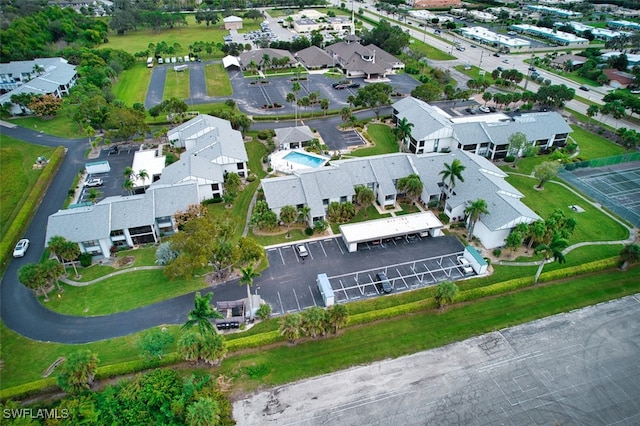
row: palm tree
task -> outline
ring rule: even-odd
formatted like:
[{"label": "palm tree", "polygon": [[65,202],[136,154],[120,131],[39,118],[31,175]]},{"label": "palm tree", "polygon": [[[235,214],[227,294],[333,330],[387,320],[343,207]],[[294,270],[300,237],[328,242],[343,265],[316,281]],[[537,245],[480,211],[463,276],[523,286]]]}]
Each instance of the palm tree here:
[{"label": "palm tree", "polygon": [[267,68],[268,70],[270,63],[271,65],[271,59],[269,55],[265,53],[265,55],[264,53],[260,62],[262,68],[266,70]]},{"label": "palm tree", "polygon": [[208,293],[204,296],[201,296],[200,292],[195,292],[194,309],[189,312],[187,322],[182,327],[182,329],[187,329],[197,324],[200,334],[204,336],[215,332],[213,326],[209,319],[222,318],[224,317],[209,304],[213,296],[213,293]]},{"label": "palm tree", "polygon": [[640,261],[640,245],[636,244],[628,244],[621,250],[620,255],[622,262],[621,269],[626,270],[629,264],[632,264]]},{"label": "palm tree", "polygon": [[365,218],[367,215],[367,208],[372,205],[375,200],[375,195],[374,191],[370,188],[365,186],[360,185],[355,188],[356,196],[356,201],[365,211]]},{"label": "palm tree", "polygon": [[132,167],[128,166],[123,170],[123,175],[125,179],[131,179],[134,174]]},{"label": "palm tree", "polygon": [[352,109],[346,106],[340,110],[341,117],[342,119],[345,123],[349,120],[352,115]]},{"label": "palm tree", "polygon": [[350,108],[351,107],[355,106],[356,98],[357,97],[353,95],[349,95],[346,100],[349,104]]},{"label": "palm tree", "polygon": [[129,195],[131,195],[133,191],[134,185],[133,181],[129,178],[126,178],[123,184],[124,189],[128,191]]},{"label": "palm tree", "polygon": [[91,188],[87,196],[87,197],[94,205],[97,201],[97,198],[103,194],[95,188]]},{"label": "palm tree", "polygon": [[405,117],[396,122],[395,134],[402,146],[404,150],[406,143],[406,138],[411,136],[411,131],[415,124],[409,122],[407,118]]},{"label": "palm tree", "polygon": [[54,283],[58,289],[58,292],[62,292],[62,289],[59,284],[59,280],[61,276],[63,276],[65,271],[63,265],[59,262],[53,259],[49,259],[41,264],[41,266],[49,284]]},{"label": "palm tree", "polygon": [[290,225],[296,220],[298,216],[298,212],[294,206],[290,205],[286,205],[281,208],[279,217],[282,222],[287,226],[287,238],[290,238]]},{"label": "palm tree", "polygon": [[64,265],[64,259],[62,255],[64,244],[68,241],[64,237],[56,235],[51,238],[50,237],[47,247],[56,257],[56,259]]},{"label": "palm tree", "polygon": [[568,241],[557,234],[554,234],[552,241],[548,244],[541,244],[535,248],[534,252],[537,253],[543,252],[545,258],[540,263],[534,278],[534,283],[537,283],[544,266],[552,256],[560,264],[566,263],[566,259],[562,251],[569,246]]},{"label": "palm tree", "polygon": [[294,343],[302,334],[302,319],[301,315],[297,313],[285,315],[281,320],[280,327],[280,332],[290,343]]},{"label": "palm tree", "polygon": [[309,221],[309,217],[311,210],[311,208],[307,205],[303,205],[302,207],[298,208],[298,217],[301,222],[308,223]]},{"label": "palm tree", "polygon": [[142,179],[143,183],[143,187],[147,178],[149,178],[148,172],[144,169],[142,169],[137,173],[138,178]]},{"label": "palm tree", "polygon": [[255,271],[252,266],[248,266],[245,268],[241,268],[240,273],[241,271],[241,277],[239,281],[239,285],[246,285],[248,302],[249,304],[249,308],[250,320],[253,320],[253,310],[251,293],[250,288],[252,287],[254,278],[258,277],[261,275]]},{"label": "palm tree", "polygon": [[328,99],[324,98],[322,99],[320,99],[319,104],[320,102],[320,107],[323,111],[323,115],[326,115],[330,103]]},{"label": "palm tree", "polygon": [[288,92],[286,96],[286,102],[293,104],[293,101],[294,103],[296,99],[296,95],[292,92]]},{"label": "palm tree", "polygon": [[404,193],[413,201],[419,197],[422,193],[424,187],[418,174],[412,174],[398,180],[398,190]]},{"label": "palm tree", "polygon": [[70,355],[62,365],[59,372],[57,379],[59,386],[66,392],[73,394],[77,394],[89,389],[94,380],[99,360],[96,354],[88,350],[80,350]]},{"label": "palm tree", "polygon": [[600,112],[600,108],[598,104],[593,104],[588,107],[586,112],[588,117],[589,117],[589,127],[591,127],[592,122],[592,118],[596,116]]},{"label": "palm tree", "polygon": [[439,284],[436,289],[436,293],[434,297],[439,309],[443,308],[447,303],[452,303],[456,296],[458,292],[458,288],[453,282],[449,281],[444,281]]},{"label": "palm tree", "polygon": [[442,175],[442,181],[443,185],[446,184],[446,187],[443,192],[443,200],[446,201],[447,197],[447,190],[450,194],[454,187],[455,187],[456,179],[464,183],[464,178],[462,177],[462,173],[466,168],[459,159],[454,159],[451,164],[444,163],[445,168],[438,174]]},{"label": "palm tree", "polygon": [[302,327],[311,337],[315,338],[319,335],[324,335],[326,331],[326,311],[320,307],[315,306],[306,310],[302,314]]},{"label": "palm tree", "polygon": [[81,252],[79,247],[77,243],[70,241],[65,240],[60,252],[60,255],[62,259],[63,265],[65,260],[71,262],[73,268],[76,276],[78,276],[77,268],[75,264],[75,259],[77,259]]},{"label": "palm tree", "polygon": [[18,279],[24,286],[36,292],[39,290],[43,293],[45,301],[48,301],[48,296],[44,288],[47,281],[47,275],[45,270],[38,264],[34,264],[27,264],[21,267],[18,272]]},{"label": "palm tree", "polygon": [[529,224],[528,231],[527,233],[530,238],[527,248],[527,250],[531,249],[535,241],[542,241],[547,231],[546,224],[542,220],[538,220]]},{"label": "palm tree", "polygon": [[470,202],[464,211],[468,216],[469,238],[473,237],[473,233],[475,226],[476,222],[478,221],[481,214],[489,214],[487,203],[484,199],[478,199],[476,201]]},{"label": "palm tree", "polygon": [[337,334],[339,328],[343,327],[347,324],[349,315],[348,310],[346,306],[342,304],[335,304],[327,310],[327,319],[328,323],[334,330],[334,334]]}]

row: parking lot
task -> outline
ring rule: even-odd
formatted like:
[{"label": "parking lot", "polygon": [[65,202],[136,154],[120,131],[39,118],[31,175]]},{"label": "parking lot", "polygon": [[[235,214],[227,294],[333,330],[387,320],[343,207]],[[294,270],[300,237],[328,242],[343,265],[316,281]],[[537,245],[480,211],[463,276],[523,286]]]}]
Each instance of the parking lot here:
[{"label": "parking lot", "polygon": [[88,162],[101,161],[108,161],[111,169],[108,173],[88,174],[80,184],[82,185],[77,203],[83,203],[90,202],[89,193],[92,188],[85,186],[85,183],[91,179],[102,179],[103,185],[94,187],[99,194],[95,201],[97,202],[107,197],[114,196],[130,195],[124,188],[124,177],[123,173],[125,168],[132,165],[135,151],[139,149],[139,145],[128,144],[119,145],[118,153],[110,153],[109,148],[102,149],[99,157]]},{"label": "parking lot", "polygon": [[445,236],[434,238],[394,239],[378,244],[362,244],[356,253],[349,253],[341,238],[335,237],[303,242],[308,254],[304,259],[299,256],[294,243],[266,249],[270,267],[255,282],[255,290],[271,306],[275,315],[299,311],[314,306],[325,306],[316,283],[316,276],[321,273],[326,273],[334,291],[336,302],[343,303],[381,295],[381,291],[376,284],[376,273],[385,271],[395,293],[433,285],[445,280],[458,280],[474,274],[465,275],[457,261],[457,257],[463,252],[464,247],[457,238]]}]

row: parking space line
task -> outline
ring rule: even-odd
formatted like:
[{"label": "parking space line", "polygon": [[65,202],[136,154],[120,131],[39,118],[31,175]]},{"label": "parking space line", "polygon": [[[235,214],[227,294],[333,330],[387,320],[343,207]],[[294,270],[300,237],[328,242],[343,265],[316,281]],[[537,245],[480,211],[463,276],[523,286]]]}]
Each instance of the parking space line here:
[{"label": "parking space line", "polygon": [[317,306],[316,302],[315,301],[315,300],[311,286],[308,286],[314,306]]},{"label": "parking space line", "polygon": [[404,278],[404,274],[401,274],[399,270],[396,267],[396,270],[398,273],[400,277],[404,283],[405,284],[405,288],[409,289],[409,286]]},{"label": "parking space line", "polygon": [[285,312],[282,300],[281,301],[281,297],[279,291],[277,292],[279,301],[281,306],[281,311],[284,315]]},{"label": "parking space line", "polygon": [[350,298],[342,282],[342,280],[338,280],[338,283],[339,281],[341,288],[342,286],[342,291],[343,291],[347,300],[350,300]]},{"label": "parking space line", "polygon": [[328,256],[324,248],[324,246],[320,240],[319,243],[319,244],[322,249],[323,253],[324,253],[325,257],[329,257]]},{"label": "parking space line", "polygon": [[296,299],[296,303],[298,307],[298,311],[301,311],[301,308],[298,300],[297,295],[294,288],[293,287],[294,298]]},{"label": "parking space line", "polygon": [[281,247],[278,251],[280,255],[283,265],[286,265],[286,263],[282,254],[282,252]]}]

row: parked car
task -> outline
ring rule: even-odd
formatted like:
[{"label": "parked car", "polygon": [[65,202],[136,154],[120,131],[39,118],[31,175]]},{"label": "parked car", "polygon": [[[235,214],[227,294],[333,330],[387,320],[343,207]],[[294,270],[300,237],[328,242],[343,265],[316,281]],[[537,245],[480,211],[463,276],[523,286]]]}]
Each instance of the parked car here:
[{"label": "parked car", "polygon": [[480,111],[484,113],[489,113],[491,112],[489,108],[485,106],[481,106],[477,109]]},{"label": "parked car", "polygon": [[586,86],[583,85],[579,87],[580,90],[587,91],[587,92],[591,90]]},{"label": "parked car", "polygon": [[504,69],[503,67],[499,66],[497,68],[498,71],[502,72]]},{"label": "parked car", "polygon": [[342,90],[347,88],[348,86],[345,84],[337,84],[339,85],[334,85],[333,88],[337,90]]},{"label": "parked car", "polygon": [[473,44],[470,44],[471,49],[472,48],[476,48],[477,46]]},{"label": "parked car", "polygon": [[496,52],[496,53],[493,54],[494,57],[500,57],[500,54]]},{"label": "parked car", "polygon": [[437,29],[433,32],[436,34],[441,34],[441,30]]},{"label": "parked car", "polygon": [[536,68],[532,66],[531,65],[528,69],[528,70],[534,72],[532,71],[536,71]]},{"label": "parked car", "polygon": [[509,63],[509,59],[506,59],[502,60],[502,62],[506,64]]},{"label": "parked car", "polygon": [[163,64],[164,62],[163,58],[161,57],[159,57],[158,60],[158,64]]},{"label": "parked car", "polygon": [[472,115],[476,114],[476,111],[473,109],[469,107],[465,109],[466,112]]},{"label": "parked car", "polygon": [[459,256],[457,259],[460,266],[464,273],[465,274],[469,274],[473,273],[473,270],[470,264],[467,259],[466,260],[463,256]]},{"label": "parked car", "polygon": [[304,259],[304,258],[308,256],[308,252],[304,244],[298,244],[296,247],[297,250],[300,257]]},{"label": "parked car", "polygon": [[85,184],[86,187],[98,187],[103,185],[103,180],[100,178],[94,178],[87,180]]},{"label": "parked car", "polygon": [[456,46],[456,50],[461,51],[465,51],[465,48],[461,46]]},{"label": "parked car", "polygon": [[332,87],[335,88],[338,86],[345,86],[345,87],[353,82],[350,80],[341,80],[337,82],[332,84]]},{"label": "parked car", "polygon": [[109,154],[117,154],[119,153],[119,149],[117,145],[112,145],[109,150]]},{"label": "parked car", "polygon": [[380,272],[376,274],[377,283],[376,281],[376,283],[377,287],[383,292],[387,294],[392,293],[393,289],[385,273],[381,272]]},{"label": "parked car", "polygon": [[22,239],[20,240],[19,240],[14,249],[13,253],[13,257],[15,258],[19,258],[24,256],[29,248],[30,242],[28,239]]},{"label": "parked car", "polygon": [[346,86],[349,88],[358,88],[360,87],[360,83],[351,83]]}]

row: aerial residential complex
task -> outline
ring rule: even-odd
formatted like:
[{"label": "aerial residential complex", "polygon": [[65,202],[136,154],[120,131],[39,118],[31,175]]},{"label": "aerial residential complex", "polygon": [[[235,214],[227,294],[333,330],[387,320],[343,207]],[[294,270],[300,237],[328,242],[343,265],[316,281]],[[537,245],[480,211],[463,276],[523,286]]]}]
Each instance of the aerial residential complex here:
[{"label": "aerial residential complex", "polygon": [[58,235],[79,244],[82,252],[108,256],[112,246],[127,247],[150,242],[158,242],[160,237],[175,232],[176,226],[173,216],[176,212],[186,210],[188,206],[223,195],[225,174],[234,172],[245,178],[248,172],[247,162],[248,158],[240,132],[233,129],[228,121],[205,115],[200,115],[171,130],[167,135],[174,146],[187,148],[179,160],[163,169],[159,179],[151,183],[144,194],[108,197],[94,205],[77,207],[59,211],[49,217],[45,242]]}]

